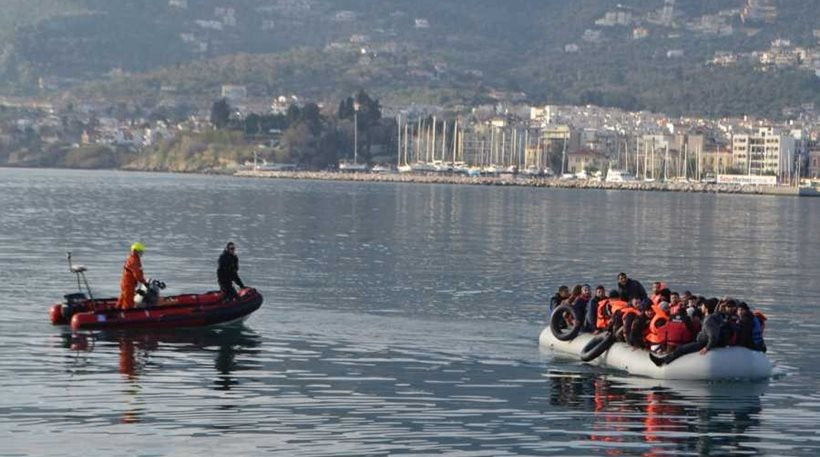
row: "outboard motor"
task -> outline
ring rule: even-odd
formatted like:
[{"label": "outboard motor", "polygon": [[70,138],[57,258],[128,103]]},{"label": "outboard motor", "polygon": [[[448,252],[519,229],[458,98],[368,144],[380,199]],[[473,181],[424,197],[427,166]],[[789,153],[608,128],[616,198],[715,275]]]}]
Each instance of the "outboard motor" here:
[{"label": "outboard motor", "polygon": [[86,302],[88,298],[85,293],[79,292],[64,295],[64,303],[61,305],[60,310],[63,318],[69,321],[77,309]]},{"label": "outboard motor", "polygon": [[166,289],[166,284],[163,282],[152,278],[148,283],[148,288],[142,285],[137,289],[135,297],[135,303],[138,307],[147,308],[156,306],[159,301],[160,295],[160,291]]}]

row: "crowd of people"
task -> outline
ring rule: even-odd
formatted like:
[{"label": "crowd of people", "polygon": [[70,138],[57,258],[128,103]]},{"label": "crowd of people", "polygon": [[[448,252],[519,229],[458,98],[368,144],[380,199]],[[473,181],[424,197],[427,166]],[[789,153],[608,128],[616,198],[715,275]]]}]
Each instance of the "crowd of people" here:
[{"label": "crowd of people", "polygon": [[568,307],[569,325],[573,326],[580,325],[580,331],[595,333],[611,332],[615,339],[635,347],[649,350],[652,361],[658,366],[670,363],[677,358],[688,353],[699,351],[703,354],[714,348],[726,346],[740,346],[765,353],[766,347],[763,337],[766,318],[762,313],[753,310],[746,302],[728,297],[720,299],[694,295],[688,291],[680,293],[671,290],[661,281],[654,282],[649,295],[640,282],[629,277],[624,273],[618,273],[618,288],[608,291],[601,284],[593,291],[589,285],[577,285],[571,290],[565,285],[561,285],[550,301],[550,313],[560,306]]}]

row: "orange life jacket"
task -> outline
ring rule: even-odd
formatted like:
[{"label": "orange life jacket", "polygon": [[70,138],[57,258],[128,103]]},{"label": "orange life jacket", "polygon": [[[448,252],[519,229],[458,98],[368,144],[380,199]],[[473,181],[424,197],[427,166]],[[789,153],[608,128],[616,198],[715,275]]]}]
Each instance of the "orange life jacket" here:
[{"label": "orange life jacket", "polygon": [[639,310],[633,307],[629,306],[627,306],[621,310],[622,315],[624,319],[625,319],[628,314],[632,314],[636,316],[641,314]]},{"label": "orange life jacket", "polygon": [[606,298],[602,298],[598,303],[596,325],[596,329],[600,330],[605,329],[608,325],[611,314],[609,309],[610,303],[610,299]]},{"label": "orange life jacket", "polygon": [[628,302],[618,298],[609,299],[609,303],[612,317],[617,312],[626,308],[630,308]]},{"label": "orange life jacket", "polygon": [[668,314],[661,309],[657,309],[648,326],[646,335],[645,336],[645,340],[651,344],[662,344],[666,342],[667,336],[667,330],[666,325],[669,320]]},{"label": "orange life jacket", "polygon": [[678,314],[679,311],[682,306],[686,306],[683,302],[679,302],[675,304],[670,304],[670,315],[674,315]]}]

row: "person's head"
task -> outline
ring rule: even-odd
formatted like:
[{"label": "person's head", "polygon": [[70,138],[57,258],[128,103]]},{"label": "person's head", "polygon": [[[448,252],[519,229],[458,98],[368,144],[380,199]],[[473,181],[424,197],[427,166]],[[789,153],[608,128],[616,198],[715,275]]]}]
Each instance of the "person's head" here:
[{"label": "person's head", "polygon": [[582,294],[582,286],[580,285],[575,285],[572,290],[571,296],[576,297]]},{"label": "person's head", "polygon": [[719,302],[717,306],[717,311],[724,314],[728,314],[729,311],[729,307],[727,302]]},{"label": "person's head", "polygon": [[608,297],[611,298],[619,298],[620,296],[619,292],[617,290],[613,289],[609,291]]},{"label": "person's head", "polygon": [[679,294],[676,292],[671,292],[670,295],[670,303],[672,304],[676,304],[680,302],[681,300]]},{"label": "person's head", "polygon": [[563,298],[569,297],[570,293],[568,286],[564,285],[560,285],[558,289],[558,295]]},{"label": "person's head", "polygon": [[628,280],[627,274],[623,272],[622,272],[617,275],[617,280],[618,284],[623,286],[627,284]]},{"label": "person's head", "polygon": [[711,298],[704,301],[702,305],[701,309],[704,315],[709,315],[714,313],[717,307],[718,303],[718,298]]},{"label": "person's head", "polygon": [[685,291],[684,291],[681,297],[683,301],[687,301],[693,296],[691,292],[687,290]]},{"label": "person's head", "polygon": [[692,308],[696,308],[697,306],[698,301],[697,297],[693,296],[689,296],[686,302],[687,307]]},{"label": "person's head", "polygon": [[581,294],[587,296],[591,295],[591,289],[590,285],[586,284],[583,284],[581,288]]},{"label": "person's head", "polygon": [[668,314],[670,311],[670,306],[669,302],[665,301],[662,301],[658,304],[658,308],[664,311],[664,312]]},{"label": "person's head", "polygon": [[746,302],[740,302],[737,307],[737,311],[738,316],[742,316],[746,314],[751,314],[751,312],[750,308]]},{"label": "person's head", "polygon": [[691,318],[697,317],[697,315],[698,311],[696,307],[687,307],[686,310],[687,315]]},{"label": "person's head", "polygon": [[671,302],[671,291],[667,288],[663,288],[660,292],[661,299],[664,301]]},{"label": "person's head", "polygon": [[652,294],[658,294],[661,290],[665,288],[665,287],[663,283],[659,281],[655,281],[652,285]]},{"label": "person's head", "polygon": [[595,296],[598,298],[602,298],[606,297],[606,290],[603,285],[598,285],[595,290]]},{"label": "person's head", "polygon": [[143,244],[139,242],[136,242],[131,245],[131,251],[141,257],[143,255],[145,248]]},{"label": "person's head", "polygon": [[234,242],[228,242],[225,249],[228,252],[232,254],[235,254],[236,250],[236,246]]}]

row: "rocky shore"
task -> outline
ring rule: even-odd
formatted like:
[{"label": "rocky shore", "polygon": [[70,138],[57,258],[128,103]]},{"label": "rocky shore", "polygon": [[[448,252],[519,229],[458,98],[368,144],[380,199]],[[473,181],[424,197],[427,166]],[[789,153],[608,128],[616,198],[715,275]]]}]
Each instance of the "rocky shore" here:
[{"label": "rocky shore", "polygon": [[647,182],[641,181],[619,182],[606,182],[591,180],[565,180],[554,178],[531,177],[507,175],[471,177],[460,175],[428,174],[370,173],[356,173],[296,171],[265,171],[241,170],[234,174],[239,177],[325,180],[371,182],[478,185],[509,186],[523,186],[547,188],[561,188],[613,190],[691,192],[795,196],[806,195],[820,196],[817,190],[782,186],[761,186],[688,182]]}]

